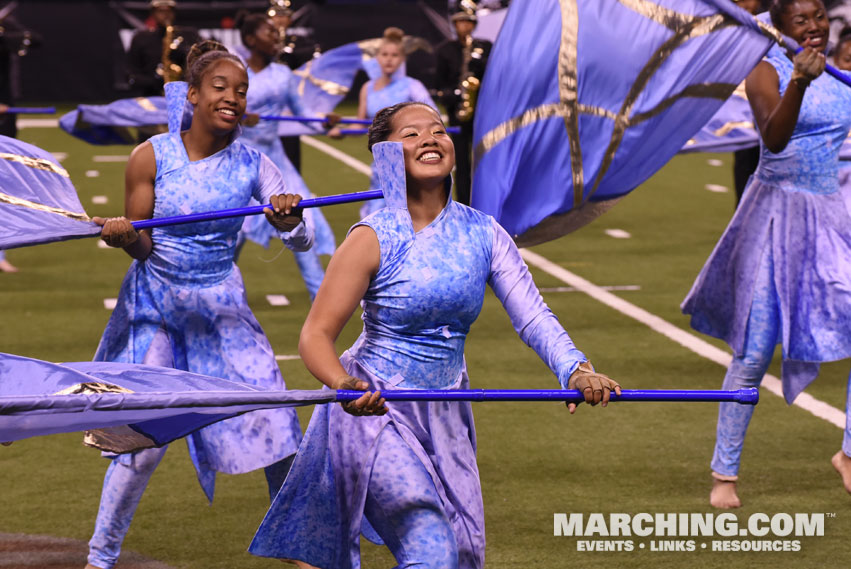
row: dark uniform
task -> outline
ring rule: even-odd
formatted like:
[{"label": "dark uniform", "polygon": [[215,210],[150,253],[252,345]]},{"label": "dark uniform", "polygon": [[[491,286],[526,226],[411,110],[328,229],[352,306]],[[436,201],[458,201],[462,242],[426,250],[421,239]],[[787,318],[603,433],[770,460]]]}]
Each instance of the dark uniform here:
[{"label": "dark uniform", "polygon": [[[165,33],[165,28],[158,28],[152,31],[139,31],[133,37],[127,56],[127,72],[130,85],[136,94],[143,96],[161,96],[163,92],[163,77],[156,72],[162,61],[163,40]],[[193,44],[202,40],[193,28],[175,26],[172,45],[176,45],[170,54],[170,60],[185,69],[187,55]]]},{"label": "dark uniform", "polygon": [[[12,81],[12,58],[19,54],[24,56],[29,48],[37,46],[41,43],[41,36],[26,29],[11,17],[0,22],[0,103],[10,106],[14,104],[14,95]],[[16,137],[17,133],[16,122],[16,114],[0,114],[0,135]]]},{"label": "dark uniform", "polygon": [[[461,86],[464,55],[464,48],[460,41],[456,39],[442,42],[436,50],[437,61],[436,82],[439,92],[439,98],[448,113],[450,126],[461,126],[461,133],[452,136],[456,153],[456,172],[455,176],[456,198],[458,202],[469,205],[471,186],[471,162],[473,138],[473,120],[459,121],[456,114],[461,103]],[[490,41],[473,39],[471,54],[481,50],[481,58],[471,57],[468,67],[469,72],[481,80],[492,45]]]},{"label": "dark uniform", "polygon": [[[314,57],[317,47],[311,39],[307,37],[298,35],[287,34],[283,40],[284,48],[278,58],[278,62],[288,67],[292,70],[296,70]],[[286,155],[298,172],[301,172],[300,136],[282,136],[281,141]]]}]

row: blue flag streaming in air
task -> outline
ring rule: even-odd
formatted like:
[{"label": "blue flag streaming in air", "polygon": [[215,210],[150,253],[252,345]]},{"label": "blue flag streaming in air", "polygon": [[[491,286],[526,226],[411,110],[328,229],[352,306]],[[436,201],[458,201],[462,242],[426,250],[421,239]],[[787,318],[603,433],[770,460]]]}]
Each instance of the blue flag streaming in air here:
[{"label": "blue flag streaming in air", "polygon": [[512,4],[489,60],[476,112],[474,131],[475,140],[473,206],[494,216],[522,246],[554,239],[588,223],[662,167],[707,122],[772,45],[774,30],[757,22],[729,0],[526,0]]},{"label": "blue flag streaming in air", "polygon": [[[680,153],[707,152],[732,152],[748,148],[759,146],[759,134],[756,127],[751,109],[745,94],[743,85],[740,85],[729,99],[721,107],[703,128],[687,141]],[[840,159],[845,163],[851,159],[851,135],[844,142],[840,150]]]},{"label": "blue flag streaming in air", "polygon": [[[310,60],[293,72],[294,87],[304,106],[305,113],[310,116],[323,116],[333,110],[347,94],[357,73],[362,67],[367,56],[358,41],[329,50]],[[278,133],[282,136],[291,136],[316,134],[316,129],[308,124],[301,124],[293,122],[281,122]]]},{"label": "blue flag streaming in air", "polygon": [[77,109],[66,114],[60,120],[60,127],[66,132],[91,144],[99,145],[120,144],[136,144],[155,134],[166,132],[167,118],[165,97],[139,97],[118,100],[106,105],[79,105]]},{"label": "blue flag streaming in air", "polygon": [[755,125],[751,109],[744,90],[745,85],[741,84],[732,95],[718,110],[712,117],[693,137],[688,140],[682,149],[681,153],[704,152],[731,152],[759,146],[759,135]]},{"label": "blue flag streaming in air", "polygon": [[0,249],[4,249],[96,235],[101,229],[90,220],[80,203],[68,173],[50,153],[34,146],[9,137],[0,136]]},{"label": "blue flag streaming in air", "polygon": [[57,364],[0,352],[0,442],[14,441],[36,436],[85,430],[106,429],[87,435],[89,443],[105,450],[121,452],[164,445],[214,422],[246,412],[260,409],[313,404],[334,401],[336,391],[324,390],[297,391],[273,391],[259,390],[247,384],[161,367],[109,362],[85,362]]}]

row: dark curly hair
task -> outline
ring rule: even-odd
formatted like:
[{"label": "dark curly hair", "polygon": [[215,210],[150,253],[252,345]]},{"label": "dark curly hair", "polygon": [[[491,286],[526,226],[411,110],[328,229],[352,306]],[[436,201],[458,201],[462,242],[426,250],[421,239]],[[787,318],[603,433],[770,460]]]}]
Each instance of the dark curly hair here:
[{"label": "dark curly hair", "polygon": [[[781,17],[786,11],[789,6],[797,2],[799,0],[773,0],[769,8],[769,13],[771,20],[773,26],[779,30],[782,30],[782,21]],[[812,0],[821,4],[824,9],[824,2],[821,0]]]},{"label": "dark curly hair", "polygon": [[256,34],[257,30],[263,25],[270,22],[270,19],[268,15],[264,13],[254,13],[256,14],[245,15],[237,24],[240,31],[240,35],[243,45],[247,46],[247,38]]},{"label": "dark curly hair", "polygon": [[224,45],[214,40],[204,40],[193,45],[187,57],[186,74],[186,80],[191,87],[200,88],[201,83],[204,75],[213,63],[223,60],[227,60],[232,61],[244,68],[244,64],[239,57],[229,52]]},{"label": "dark curly hair", "polygon": [[368,130],[368,148],[371,152],[372,147],[376,144],[387,140],[393,131],[392,122],[392,118],[396,113],[405,108],[416,105],[423,106],[438,114],[432,107],[425,103],[416,101],[399,103],[380,110],[375,116]]}]

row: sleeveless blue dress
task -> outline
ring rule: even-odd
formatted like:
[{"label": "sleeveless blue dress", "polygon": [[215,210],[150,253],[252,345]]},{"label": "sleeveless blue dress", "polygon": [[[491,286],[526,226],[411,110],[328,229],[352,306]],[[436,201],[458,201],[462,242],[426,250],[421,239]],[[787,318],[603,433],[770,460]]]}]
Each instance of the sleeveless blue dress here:
[{"label": "sleeveless blue dress", "polygon": [[[563,387],[581,362],[586,361],[542,299],[514,243],[492,217],[450,200],[432,224],[415,233],[407,208],[401,143],[381,142],[372,149],[388,206],[358,223],[374,230],[380,244],[380,266],[362,301],[364,330],[355,343],[340,359],[348,374],[367,381],[373,389],[462,389],[470,386],[463,353],[467,332],[481,310],[487,284],[503,304],[521,338],[537,352],[557,376]],[[376,473],[393,473],[397,481],[392,496],[403,496],[412,485],[413,475],[425,471],[436,492],[431,507],[444,513],[451,524],[458,550],[458,567],[481,568],[484,562],[484,514],[475,454],[476,443],[471,404],[455,402],[393,402],[386,416],[353,417],[337,405],[317,406],[289,475],[248,550],[255,555],[303,560],[318,567],[360,568],[359,539],[361,532],[373,541],[381,542],[372,526],[387,526],[387,520],[365,517],[365,504]],[[377,441],[389,434],[397,441],[393,451],[383,451]],[[417,535],[439,540],[433,533],[426,531]]]},{"label": "sleeveless blue dress", "polygon": [[[851,357],[851,222],[851,216],[838,182],[838,152],[851,127],[851,89],[825,73],[811,83],[804,97],[798,121],[788,146],[779,153],[770,152],[761,141],[760,163],[743,195],[742,202],[683,303],[683,312],[692,316],[690,325],[699,331],[726,341],[738,357],[742,355],[751,310],[762,312],[765,307],[753,306],[756,282],[772,282],[775,292],[772,296],[778,310],[770,310],[769,325],[779,327],[783,354],[782,378],[785,397],[789,403],[817,376],[819,363]],[[792,63],[776,45],[765,58],[777,71],[781,96],[788,86],[793,69]],[[770,275],[760,275],[758,271],[769,271]]]},{"label": "sleeveless blue dress", "polygon": [[[95,355],[95,360],[160,365],[251,384],[268,389],[286,389],[270,344],[248,306],[241,274],[232,259],[243,218],[233,218],[200,223],[152,229],[153,251],[144,261],[133,261],[121,287],[118,300]],[[260,153],[237,141],[212,156],[191,163],[179,134],[161,134],[150,139],[156,158],[155,202],[154,217],[158,217],[245,206],[253,198],[260,202],[281,191],[282,181],[273,164]],[[236,474],[267,466],[296,452],[302,434],[293,409],[256,411],[206,427],[186,438],[201,483],[211,500],[216,472]],[[280,234],[289,248],[304,250],[312,244],[312,229],[303,223],[291,232]],[[132,455],[124,454],[118,460],[129,460]]]}]

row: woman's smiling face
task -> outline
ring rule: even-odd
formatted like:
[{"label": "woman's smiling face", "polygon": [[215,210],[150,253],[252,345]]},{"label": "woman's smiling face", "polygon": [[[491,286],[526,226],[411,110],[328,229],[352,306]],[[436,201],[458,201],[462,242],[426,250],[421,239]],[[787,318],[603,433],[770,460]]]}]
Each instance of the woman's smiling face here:
[{"label": "woman's smiling face", "polygon": [[435,110],[425,104],[414,104],[399,110],[392,118],[393,130],[388,140],[402,143],[405,159],[406,174],[409,181],[423,184],[442,183],[450,173],[455,164],[455,151],[453,143],[440,117]]},{"label": "woman's smiling face", "polygon": [[243,66],[226,58],[211,65],[205,72],[201,80],[200,87],[190,86],[187,98],[195,107],[193,121],[199,119],[218,134],[230,132],[236,128],[246,109],[246,99],[248,87],[248,76]]}]

